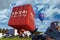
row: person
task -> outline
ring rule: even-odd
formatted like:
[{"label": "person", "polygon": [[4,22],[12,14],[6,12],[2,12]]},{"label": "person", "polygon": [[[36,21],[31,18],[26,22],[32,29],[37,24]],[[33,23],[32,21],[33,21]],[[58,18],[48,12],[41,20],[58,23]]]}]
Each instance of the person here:
[{"label": "person", "polygon": [[23,38],[22,32],[20,30],[19,34],[19,37]]},{"label": "person", "polygon": [[19,32],[19,37],[23,38],[25,36],[24,33],[25,29],[21,29],[17,32]]},{"label": "person", "polygon": [[26,30],[28,31],[24,31],[24,33],[23,33],[26,38],[29,38],[31,34],[30,31]]},{"label": "person", "polygon": [[58,25],[58,30],[60,33],[60,22]]},{"label": "person", "polygon": [[59,31],[60,33],[60,22],[59,21],[55,21],[51,23],[50,26]]},{"label": "person", "polygon": [[54,38],[47,36],[46,35],[46,40],[56,40]]},{"label": "person", "polygon": [[58,30],[60,33],[60,27],[59,25]]},{"label": "person", "polygon": [[60,22],[56,21],[52,21],[54,22],[51,22],[50,26],[57,30],[58,30],[58,25]]}]

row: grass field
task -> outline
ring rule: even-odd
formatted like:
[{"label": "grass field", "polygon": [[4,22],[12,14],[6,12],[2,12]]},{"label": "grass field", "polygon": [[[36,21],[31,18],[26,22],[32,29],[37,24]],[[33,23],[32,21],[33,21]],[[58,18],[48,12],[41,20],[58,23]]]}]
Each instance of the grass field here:
[{"label": "grass field", "polygon": [[21,38],[16,37],[12,38],[0,38],[0,40],[33,40],[30,38]]}]

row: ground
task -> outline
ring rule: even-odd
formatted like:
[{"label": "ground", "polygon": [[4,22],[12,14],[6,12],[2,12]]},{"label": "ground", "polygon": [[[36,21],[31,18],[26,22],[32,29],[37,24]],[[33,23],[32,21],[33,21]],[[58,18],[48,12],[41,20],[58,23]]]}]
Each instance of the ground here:
[{"label": "ground", "polygon": [[12,38],[0,38],[0,40],[33,40],[30,38],[21,38],[16,37]]}]

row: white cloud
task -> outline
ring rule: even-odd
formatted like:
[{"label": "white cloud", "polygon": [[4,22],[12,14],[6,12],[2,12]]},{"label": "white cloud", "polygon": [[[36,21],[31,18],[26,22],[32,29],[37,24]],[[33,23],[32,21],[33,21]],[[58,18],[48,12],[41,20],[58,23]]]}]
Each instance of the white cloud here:
[{"label": "white cloud", "polygon": [[39,11],[40,9],[45,7],[45,5],[38,5],[37,7]]},{"label": "white cloud", "polygon": [[9,9],[4,9],[0,11],[0,15],[6,15],[6,17],[9,13],[10,12],[12,11]]},{"label": "white cloud", "polygon": [[11,29],[13,28],[7,25],[0,25],[0,28],[5,29]]},{"label": "white cloud", "polygon": [[60,9],[58,9],[58,13],[60,14]]},{"label": "white cloud", "polygon": [[10,4],[15,2],[19,0],[0,0],[0,10],[1,10],[9,8]]},{"label": "white cloud", "polygon": [[[15,2],[15,3],[13,3],[13,6],[12,6],[12,4],[10,5],[12,9],[12,7],[15,7],[15,6],[21,6],[21,5],[31,4],[32,5],[34,4],[34,1],[31,0],[20,0]],[[15,5],[14,5],[15,4]]]},{"label": "white cloud", "polygon": [[[45,20],[45,21],[40,21],[40,19],[37,19],[35,20],[35,24],[38,29],[38,31],[42,31],[42,30],[45,31],[46,29],[50,25],[48,25],[49,22],[48,22],[48,20]],[[43,29],[41,30],[41,29]],[[47,26],[46,25],[47,25]]]},{"label": "white cloud", "polygon": [[2,12],[5,13],[7,12],[7,9],[2,10],[4,11],[0,11],[1,14]]},{"label": "white cloud", "polygon": [[0,13],[0,22],[3,23],[7,23],[8,20],[10,15],[8,15],[12,12],[8,9],[3,9],[5,10],[1,10]]},{"label": "white cloud", "polygon": [[8,21],[9,20],[2,20],[1,24],[2,23],[6,23],[7,25]]},{"label": "white cloud", "polygon": [[4,15],[0,15],[0,18],[4,19],[9,18],[7,16],[3,14]]},{"label": "white cloud", "polygon": [[11,27],[8,27],[7,23],[8,25],[8,20],[11,13],[11,10],[9,9],[4,9],[0,11],[0,28],[7,28],[5,29],[9,28]]},{"label": "white cloud", "polygon": [[51,8],[45,10],[43,13],[45,13],[45,17],[54,17],[52,15],[56,12],[57,12],[58,9],[57,8],[53,9],[54,6],[49,7]]},{"label": "white cloud", "polygon": [[55,1],[57,0],[41,0],[40,3],[52,5],[56,5],[56,4],[60,3],[60,0]]}]

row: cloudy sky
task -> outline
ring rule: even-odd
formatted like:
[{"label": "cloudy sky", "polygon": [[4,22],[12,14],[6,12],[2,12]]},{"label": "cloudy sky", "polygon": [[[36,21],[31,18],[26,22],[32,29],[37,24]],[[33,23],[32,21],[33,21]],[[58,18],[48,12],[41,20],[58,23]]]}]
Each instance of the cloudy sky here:
[{"label": "cloudy sky", "polygon": [[[36,15],[35,23],[36,27],[40,28],[37,30],[40,31],[45,31],[52,21],[56,21],[54,20],[60,21],[60,0],[55,1],[57,0],[32,0],[34,1],[30,0],[0,0],[0,28],[9,28],[7,29],[12,28],[8,26],[8,23],[11,12],[13,7],[15,6],[19,6],[27,4],[31,4],[33,8]],[[44,13],[45,15],[45,19],[41,22],[39,18],[38,17],[39,12],[40,13]],[[46,27],[46,25],[47,25],[47,26]]]}]

